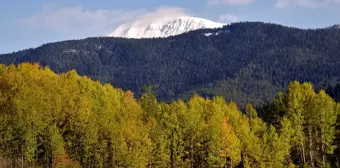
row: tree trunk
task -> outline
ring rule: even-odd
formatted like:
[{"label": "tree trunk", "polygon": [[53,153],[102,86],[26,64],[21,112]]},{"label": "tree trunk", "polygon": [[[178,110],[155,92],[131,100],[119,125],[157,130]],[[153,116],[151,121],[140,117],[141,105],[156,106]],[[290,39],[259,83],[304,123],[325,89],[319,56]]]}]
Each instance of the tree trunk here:
[{"label": "tree trunk", "polygon": [[322,148],[321,146],[322,150],[321,148],[322,152],[322,158],[323,168],[327,167],[326,166],[325,155],[324,143],[324,139],[322,138],[321,137],[322,143]]},{"label": "tree trunk", "polygon": [[304,165],[306,163],[305,152],[304,145],[301,145],[300,149],[301,147],[301,153],[302,157],[301,155],[302,159],[303,160],[301,160]]},{"label": "tree trunk", "polygon": [[232,163],[232,159],[230,157],[226,157],[225,159],[225,163],[223,167],[224,168],[229,168],[227,167],[232,168],[233,167]]},{"label": "tree trunk", "polygon": [[247,167],[244,165],[246,164],[245,161],[245,154],[243,152],[241,155],[242,164],[242,168],[243,168]]},{"label": "tree trunk", "polygon": [[171,157],[170,155],[171,163],[171,168],[175,168],[175,164],[174,149],[174,133],[172,130],[171,137],[171,146],[170,144],[171,148],[170,146]]},{"label": "tree trunk", "polygon": [[298,153],[300,158],[299,158],[302,163],[303,161],[302,148],[300,146],[298,149]]},{"label": "tree trunk", "polygon": [[304,145],[302,149],[303,153],[303,163],[307,163],[306,162],[305,150]]},{"label": "tree trunk", "polygon": [[313,145],[312,136],[312,132],[310,126],[308,127],[309,139],[309,148],[310,162],[312,168],[314,168],[313,152]]},{"label": "tree trunk", "polygon": [[191,136],[190,149],[190,158],[191,168],[194,168],[194,164],[193,151],[193,139]]}]

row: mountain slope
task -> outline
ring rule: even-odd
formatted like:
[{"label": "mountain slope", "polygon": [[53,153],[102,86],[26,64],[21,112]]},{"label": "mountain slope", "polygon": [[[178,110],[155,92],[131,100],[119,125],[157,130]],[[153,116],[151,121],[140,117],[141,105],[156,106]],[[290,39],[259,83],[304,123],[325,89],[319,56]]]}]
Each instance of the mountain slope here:
[{"label": "mountain slope", "polygon": [[198,30],[172,37],[157,39],[129,39],[104,37],[106,38],[92,38],[47,44],[35,49],[31,49],[0,56],[0,63],[11,64],[17,64],[23,62],[38,62],[43,65],[47,65],[56,72],[64,72],[75,68],[79,73],[104,82],[110,82],[116,87],[132,90],[138,96],[142,91],[141,86],[151,83],[160,100],[169,100],[197,92],[205,96],[223,95],[229,100],[234,100],[240,104],[249,103],[260,104],[273,98],[277,91],[285,89],[290,81],[295,80],[313,82],[317,89],[326,85],[340,82],[340,29],[328,29],[306,30],[286,27],[279,25],[253,22],[249,23],[235,23],[222,28]]},{"label": "mountain slope", "polygon": [[202,18],[182,16],[183,17],[169,18],[165,18],[149,21],[136,21],[132,23],[123,24],[116,29],[107,36],[111,37],[115,37],[136,38],[146,38],[161,37],[165,37],[172,36],[188,32],[194,30],[208,28],[218,28],[223,26],[227,24],[218,23],[208,20]]}]

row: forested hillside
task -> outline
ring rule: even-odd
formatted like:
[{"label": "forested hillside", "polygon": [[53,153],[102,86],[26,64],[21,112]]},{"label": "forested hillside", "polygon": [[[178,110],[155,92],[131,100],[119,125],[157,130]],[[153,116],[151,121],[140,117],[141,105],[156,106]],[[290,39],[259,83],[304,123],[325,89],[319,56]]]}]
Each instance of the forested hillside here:
[{"label": "forested hillside", "polygon": [[311,84],[307,83],[292,82],[286,92],[278,93],[270,107],[264,110],[267,115],[271,114],[272,120],[266,122],[258,117],[258,113],[252,105],[248,104],[245,108],[244,113],[240,111],[234,102],[226,102],[223,97],[215,97],[211,99],[205,99],[195,94],[187,103],[181,100],[165,103],[157,101],[150,88],[146,88],[141,97],[137,100],[131,91],[125,92],[110,85],[93,81],[85,76],[81,77],[74,71],[60,74],[56,74],[49,69],[35,64],[21,64],[17,66],[0,66],[0,167],[51,167],[66,168],[88,167],[109,168],[113,167],[136,168],[142,167],[157,168],[189,168],[224,167],[232,168],[241,167],[251,168],[264,167],[269,168],[304,167],[339,167],[339,153],[332,153],[339,150],[340,133],[336,126],[340,121],[338,117],[340,106],[322,90],[315,92]]},{"label": "forested hillside", "polygon": [[220,29],[201,30],[163,39],[133,39],[111,38],[92,38],[47,44],[35,49],[31,49],[0,56],[0,63],[9,64],[18,64],[24,62],[36,62],[50,67],[54,72],[66,72],[74,68],[80,74],[89,76],[94,79],[109,83],[124,90],[132,90],[137,96],[141,96],[143,85],[152,84],[155,92],[160,100],[169,101],[180,97],[189,98],[195,93],[208,97],[219,95],[236,102],[242,106],[249,102],[258,105],[273,99],[277,91],[286,89],[289,82],[295,80],[312,82],[317,89],[330,85],[334,85],[339,82],[340,62],[340,29],[328,29],[306,30],[286,27],[279,25],[254,22],[235,23]]}]

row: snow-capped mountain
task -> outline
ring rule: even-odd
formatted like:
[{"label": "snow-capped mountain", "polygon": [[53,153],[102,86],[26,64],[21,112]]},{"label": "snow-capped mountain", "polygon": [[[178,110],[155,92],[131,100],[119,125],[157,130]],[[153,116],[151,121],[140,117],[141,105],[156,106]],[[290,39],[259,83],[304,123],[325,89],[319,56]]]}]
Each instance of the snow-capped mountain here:
[{"label": "snow-capped mountain", "polygon": [[183,16],[182,17],[170,18],[166,18],[151,20],[138,20],[131,23],[124,24],[119,26],[111,33],[106,36],[114,37],[137,38],[145,38],[162,37],[166,37],[180,34],[194,30],[208,28],[218,28],[228,24],[219,23],[215,22],[205,19],[195,17]]}]

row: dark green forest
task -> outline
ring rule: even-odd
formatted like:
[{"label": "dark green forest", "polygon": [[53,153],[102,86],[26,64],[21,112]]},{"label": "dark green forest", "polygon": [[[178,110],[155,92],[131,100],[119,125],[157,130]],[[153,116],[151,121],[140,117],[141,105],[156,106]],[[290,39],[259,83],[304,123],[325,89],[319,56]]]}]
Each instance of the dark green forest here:
[{"label": "dark green forest", "polygon": [[[294,80],[313,83],[316,89],[325,89],[329,86],[334,87],[339,81],[340,63],[340,29],[333,28],[309,30],[280,26],[282,25],[254,22],[245,22],[243,23],[234,23],[219,29],[208,29],[195,31],[168,38],[138,39],[109,38],[105,37],[66,41],[47,44],[37,48],[1,55],[0,62],[7,65],[25,62],[36,62],[44,66],[48,66],[57,73],[64,72],[74,69],[81,75],[86,75],[93,79],[127,90],[133,91],[137,97],[141,96],[143,86],[151,83],[158,99],[168,102],[181,98],[187,101],[195,92],[204,97],[223,96],[229,101],[234,101],[241,106],[250,103],[258,106],[271,101],[278,91],[284,91],[290,82]],[[204,36],[209,32],[214,34],[210,36]]]},{"label": "dark green forest", "polygon": [[65,73],[57,74],[48,68],[33,64],[24,63],[17,66],[12,65],[8,66],[0,65],[0,167],[37,168],[49,167],[56,168],[111,168],[115,167],[126,168],[182,168],[207,168],[211,167],[236,168],[249,168],[340,167],[340,156],[339,152],[340,142],[340,104],[336,103],[324,90],[315,91],[311,83],[290,82],[287,91],[277,93],[274,100],[261,110],[265,112],[266,116],[263,120],[253,105],[247,104],[242,111],[237,107],[236,103],[227,101],[222,97],[205,98],[195,95],[186,102],[181,100],[174,101],[167,103],[157,100],[151,88],[145,86],[141,96],[137,100],[132,92],[116,88],[109,84],[102,84],[85,76],[81,76],[74,70]]}]

